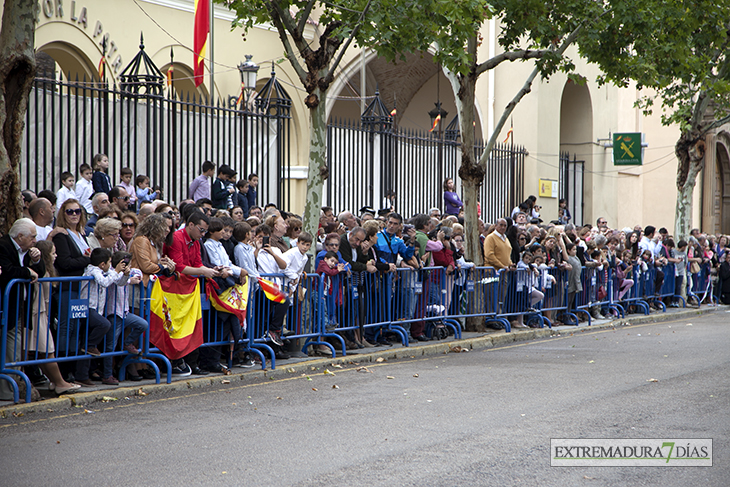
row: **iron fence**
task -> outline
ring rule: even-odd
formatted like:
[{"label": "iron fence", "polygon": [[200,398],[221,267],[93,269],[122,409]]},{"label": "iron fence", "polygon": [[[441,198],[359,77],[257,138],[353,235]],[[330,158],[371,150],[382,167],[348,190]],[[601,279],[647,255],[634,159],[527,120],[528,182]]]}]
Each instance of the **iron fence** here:
[{"label": "iron fence", "polygon": [[91,165],[93,156],[98,153],[107,154],[111,163],[108,172],[113,184],[120,182],[120,168],[129,167],[135,175],[144,174],[150,178],[151,184],[162,187],[165,200],[177,202],[187,198],[189,183],[199,175],[203,161],[210,160],[217,165],[228,164],[244,179],[252,171],[260,176],[259,202],[275,202],[279,205],[290,204],[290,187],[286,172],[290,165],[290,114],[280,110],[253,113],[223,106],[201,98],[179,99],[173,95],[138,94],[84,79],[67,82],[40,75],[35,81],[30,95],[26,119],[25,141],[20,169],[21,187],[39,190],[60,188],[60,172],[68,171],[80,178],[78,168],[83,162]]},{"label": "iron fence", "polygon": [[[365,205],[378,209],[388,206],[384,199],[389,190],[396,193],[395,210],[407,217],[417,213],[424,213],[433,207],[443,210],[443,181],[448,177],[454,180],[456,193],[461,194],[462,188],[458,174],[461,158],[461,143],[453,138],[422,131],[395,129],[388,123],[357,122],[335,119],[328,124],[328,159],[329,175],[324,194],[324,203],[338,210],[356,210]],[[491,222],[506,215],[525,198],[523,189],[525,149],[520,146],[498,144],[493,149],[479,196],[483,219]],[[480,140],[475,147],[475,158],[479,159],[485,148]]]}]

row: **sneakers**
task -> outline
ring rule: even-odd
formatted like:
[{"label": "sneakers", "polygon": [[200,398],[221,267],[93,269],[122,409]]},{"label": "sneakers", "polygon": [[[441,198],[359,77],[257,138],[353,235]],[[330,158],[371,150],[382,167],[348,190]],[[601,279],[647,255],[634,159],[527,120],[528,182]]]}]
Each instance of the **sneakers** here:
[{"label": "sneakers", "polygon": [[275,344],[279,346],[284,346],[284,344],[280,337],[280,334],[277,332],[269,331],[265,334],[264,338],[265,338],[271,341]]},{"label": "sneakers", "polygon": [[282,336],[287,337],[291,336],[296,334],[296,332],[292,330],[290,330],[285,327],[283,328],[282,329]]},{"label": "sneakers", "polygon": [[80,350],[82,354],[87,354],[95,357],[99,357],[101,354],[97,347],[89,347],[88,349],[84,350],[83,348],[81,349]]},{"label": "sneakers", "polygon": [[255,366],[256,365],[255,363],[247,353],[239,362],[237,365],[240,367],[245,368],[251,368]]},{"label": "sneakers", "polygon": [[192,371],[188,365],[182,360],[180,364],[172,367],[172,375],[184,377],[192,375]]},{"label": "sneakers", "polygon": [[133,355],[139,355],[140,353],[140,351],[136,348],[134,344],[130,343],[130,344],[124,346],[124,350]]}]

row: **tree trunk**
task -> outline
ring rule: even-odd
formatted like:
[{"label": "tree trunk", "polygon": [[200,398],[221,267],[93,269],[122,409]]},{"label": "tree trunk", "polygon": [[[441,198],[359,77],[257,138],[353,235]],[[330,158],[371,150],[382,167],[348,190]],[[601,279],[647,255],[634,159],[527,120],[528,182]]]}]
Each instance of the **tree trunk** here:
[{"label": "tree trunk", "polygon": [[687,238],[690,232],[692,213],[692,198],[697,176],[704,166],[705,140],[694,133],[684,132],[675,146],[675,153],[678,159],[677,189],[678,189],[675,213],[675,236],[676,240]]},{"label": "tree trunk", "polygon": [[18,168],[20,160],[24,122],[29,94],[36,71],[34,44],[34,32],[38,14],[38,0],[5,0],[2,24],[0,31],[0,127],[2,136],[0,140],[0,234],[6,233],[15,221],[22,216],[22,201],[20,197],[19,177]]},{"label": "tree trunk", "polygon": [[308,169],[307,188],[305,207],[303,217],[303,224],[304,230],[310,233],[315,240],[310,250],[310,254],[316,255],[316,240],[322,203],[323,189],[323,184],[329,173],[326,158],[326,139],[327,135],[326,106],[326,93],[317,89],[310,96],[318,97],[318,102],[312,109],[310,106],[310,139]]}]

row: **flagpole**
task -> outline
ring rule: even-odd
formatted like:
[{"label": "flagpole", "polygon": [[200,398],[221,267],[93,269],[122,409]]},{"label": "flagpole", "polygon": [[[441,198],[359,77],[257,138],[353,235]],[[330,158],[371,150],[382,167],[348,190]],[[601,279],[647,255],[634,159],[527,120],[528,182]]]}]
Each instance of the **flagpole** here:
[{"label": "flagpole", "polygon": [[214,8],[213,0],[210,0],[209,33],[210,31],[210,67],[209,65],[210,73],[210,102],[212,107],[213,102],[214,92],[214,12],[213,8]]}]

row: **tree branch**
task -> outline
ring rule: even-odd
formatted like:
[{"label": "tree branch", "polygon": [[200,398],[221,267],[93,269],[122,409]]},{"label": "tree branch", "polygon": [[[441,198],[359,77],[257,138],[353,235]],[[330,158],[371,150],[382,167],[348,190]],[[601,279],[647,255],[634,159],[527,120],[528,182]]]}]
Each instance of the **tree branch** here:
[{"label": "tree branch", "polygon": [[307,19],[308,19],[316,0],[309,0],[309,1],[305,8],[301,13],[301,17],[297,26],[297,30],[303,34],[306,25]]},{"label": "tree branch", "polygon": [[[282,10],[275,1],[269,1],[267,4],[271,18],[278,32],[288,58],[295,71],[299,77],[301,82],[306,86],[306,83],[308,75],[297,59],[288,37],[284,19],[282,16],[287,17],[291,20],[291,16]],[[304,54],[301,46],[297,43],[300,54]],[[310,49],[305,43],[306,49]],[[289,23],[293,26],[292,22]]]},{"label": "tree branch", "polygon": [[[531,91],[531,85],[537,75],[540,71],[538,66],[536,66],[525,82],[523,86],[506,107],[500,119],[495,127],[487,145],[479,160],[478,164],[486,169],[486,167],[491,151],[495,144],[498,136],[515,107],[520,100]],[[555,51],[558,55],[562,55],[569,46],[574,42],[578,35],[584,24],[580,24],[577,28],[566,37],[560,47]]]},{"label": "tree branch", "polygon": [[535,59],[543,57],[547,50],[520,50],[518,51],[514,51],[504,52],[478,65],[476,71],[477,76],[486,71],[493,69],[503,62],[506,61],[511,61],[531,59]]},{"label": "tree branch", "polygon": [[349,46],[357,34],[365,19],[366,14],[372,4],[372,0],[368,0],[368,1],[360,16],[356,25],[345,44],[341,48],[335,60],[331,65],[323,82],[328,85],[333,81],[335,70],[341,61]]}]

